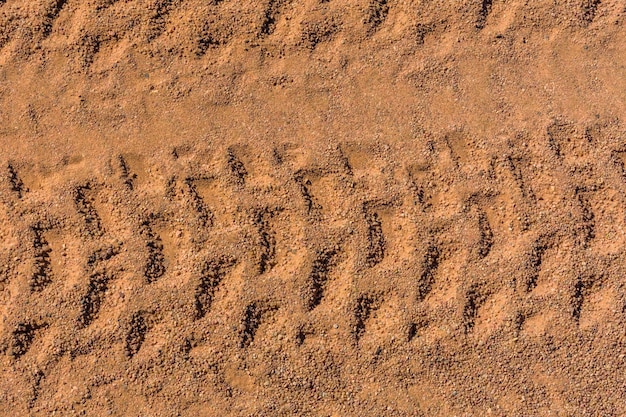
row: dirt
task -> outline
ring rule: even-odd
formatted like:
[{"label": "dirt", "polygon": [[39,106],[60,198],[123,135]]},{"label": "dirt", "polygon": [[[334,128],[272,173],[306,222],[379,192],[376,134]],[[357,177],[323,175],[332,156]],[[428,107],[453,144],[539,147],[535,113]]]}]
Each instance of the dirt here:
[{"label": "dirt", "polygon": [[453,1],[419,0],[264,0],[0,0],[0,415],[253,416],[295,415],[334,416],[618,416],[626,414],[626,228],[626,27],[626,8],[621,0]]}]

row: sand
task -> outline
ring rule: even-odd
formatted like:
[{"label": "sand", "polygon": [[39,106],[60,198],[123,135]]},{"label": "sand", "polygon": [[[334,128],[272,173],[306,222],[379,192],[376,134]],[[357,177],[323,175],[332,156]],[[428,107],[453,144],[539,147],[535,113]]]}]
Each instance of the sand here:
[{"label": "sand", "polygon": [[0,0],[0,415],[175,416],[618,416],[626,414],[626,216],[626,8],[621,0],[453,1],[419,0],[264,0]]}]

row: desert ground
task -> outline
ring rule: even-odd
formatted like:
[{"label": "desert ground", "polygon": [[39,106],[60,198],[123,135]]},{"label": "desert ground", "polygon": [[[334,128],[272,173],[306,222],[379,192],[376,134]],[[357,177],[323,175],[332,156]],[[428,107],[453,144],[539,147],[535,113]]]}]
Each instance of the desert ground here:
[{"label": "desert ground", "polygon": [[622,0],[0,0],[0,416],[625,416],[626,409],[626,5]]}]

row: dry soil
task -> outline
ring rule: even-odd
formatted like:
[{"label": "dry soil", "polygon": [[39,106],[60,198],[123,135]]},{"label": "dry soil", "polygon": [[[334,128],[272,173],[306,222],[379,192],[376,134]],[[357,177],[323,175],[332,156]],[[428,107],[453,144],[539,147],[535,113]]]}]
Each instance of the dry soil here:
[{"label": "dry soil", "polygon": [[211,0],[0,0],[0,415],[177,416],[622,416],[626,414],[626,9],[623,0]]}]

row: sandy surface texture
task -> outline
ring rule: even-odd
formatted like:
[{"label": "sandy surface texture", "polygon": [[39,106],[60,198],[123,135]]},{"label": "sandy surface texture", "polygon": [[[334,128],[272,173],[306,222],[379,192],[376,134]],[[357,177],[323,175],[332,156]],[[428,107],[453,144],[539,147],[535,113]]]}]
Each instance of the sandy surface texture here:
[{"label": "sandy surface texture", "polygon": [[0,415],[23,416],[618,416],[626,416],[626,6],[622,0],[245,0],[0,0]]}]

